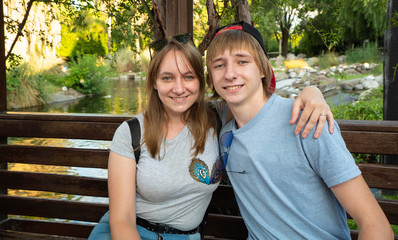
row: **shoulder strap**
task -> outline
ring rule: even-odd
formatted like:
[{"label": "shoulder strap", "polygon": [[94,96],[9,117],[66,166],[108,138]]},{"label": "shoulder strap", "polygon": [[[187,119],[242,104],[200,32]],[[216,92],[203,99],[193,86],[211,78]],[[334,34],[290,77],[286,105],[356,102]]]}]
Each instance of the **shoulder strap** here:
[{"label": "shoulder strap", "polygon": [[134,154],[136,161],[137,165],[138,164],[140,153],[141,152],[139,146],[140,148],[141,133],[140,124],[137,118],[135,117],[128,120],[127,121],[128,125],[129,125],[132,141],[132,146],[134,150]]}]

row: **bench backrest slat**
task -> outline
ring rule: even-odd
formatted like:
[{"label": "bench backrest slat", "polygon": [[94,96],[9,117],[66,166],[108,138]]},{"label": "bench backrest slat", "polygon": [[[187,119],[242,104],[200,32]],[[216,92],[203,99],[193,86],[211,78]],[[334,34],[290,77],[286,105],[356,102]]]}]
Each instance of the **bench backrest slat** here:
[{"label": "bench backrest slat", "polygon": [[101,197],[108,197],[107,186],[107,179],[101,179],[89,177],[44,173],[14,171],[0,170],[0,187],[5,187],[11,189],[17,189],[39,191],[46,191],[76,195],[94,196]]},{"label": "bench backrest slat", "polygon": [[108,161],[109,151],[105,149],[89,149],[67,148],[55,147],[33,146],[10,145],[0,144],[0,154],[2,161],[10,163],[16,163],[35,164],[48,165],[65,166],[78,167],[99,168],[106,169]]},{"label": "bench backrest slat", "polygon": [[28,197],[24,197],[5,195],[0,195],[0,211],[10,214],[17,215],[38,216],[36,217],[53,218],[66,219],[91,222],[97,222],[108,209],[108,205],[101,203],[91,203],[74,201],[53,199],[49,199]]}]

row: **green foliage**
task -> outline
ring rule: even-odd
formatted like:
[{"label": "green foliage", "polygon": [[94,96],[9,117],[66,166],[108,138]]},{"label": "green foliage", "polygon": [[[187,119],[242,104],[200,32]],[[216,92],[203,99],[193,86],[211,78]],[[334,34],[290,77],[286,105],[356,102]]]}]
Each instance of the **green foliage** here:
[{"label": "green foliage", "polygon": [[343,0],[337,0],[335,5],[337,14],[337,22],[346,29],[346,40],[350,39],[359,38],[361,42],[366,39],[374,39],[383,35],[386,23],[386,19],[387,7],[388,0],[353,0],[349,1]]},{"label": "green foliage", "polygon": [[357,102],[353,103],[343,104],[337,106],[330,102],[330,106],[335,118],[335,119],[368,120],[383,120],[383,88],[379,87],[378,89],[372,89],[368,95],[361,99]]},{"label": "green foliage", "polygon": [[144,54],[147,52],[142,52],[142,53],[138,55],[138,54],[130,50],[130,48],[123,48],[125,49],[120,49],[116,52],[112,58],[112,62],[119,73],[134,72],[144,72],[146,71],[149,64],[149,59],[148,55]]},{"label": "green foliage", "polygon": [[11,69],[19,66],[21,63],[23,59],[21,56],[13,53],[11,53],[9,57],[6,60],[6,67],[7,69]]},{"label": "green foliage", "polygon": [[350,50],[347,50],[345,54],[347,63],[360,63],[371,62],[380,63],[382,59],[378,49],[378,45],[375,41],[374,43],[367,43],[362,47],[355,48]]},{"label": "green foliage", "polygon": [[78,56],[76,60],[74,58],[69,64],[70,74],[65,76],[61,81],[66,87],[74,89],[84,94],[100,95],[104,93],[108,84],[107,77],[111,75],[111,71],[110,67],[105,64],[103,60],[94,55],[85,55],[83,56]]},{"label": "green foliage", "polygon": [[57,50],[58,55],[69,59],[76,58],[78,55],[91,54],[102,56],[106,55],[108,51],[107,46],[107,42],[108,40],[106,30],[106,24],[102,21],[91,16],[85,16],[83,24],[77,20],[71,24],[74,24],[69,26],[63,24],[61,31],[61,46]]},{"label": "green foliage", "polygon": [[325,54],[320,56],[319,59],[319,68],[322,69],[327,69],[333,66],[338,66],[339,62],[338,57],[335,53],[329,52]]},{"label": "green foliage", "polygon": [[52,92],[48,90],[53,86],[48,83],[48,78],[56,76],[49,73],[44,75],[43,72],[35,72],[32,68],[28,63],[24,62],[17,66],[12,68],[7,71],[7,95],[9,106],[16,107],[30,107],[28,106],[43,104],[47,98],[47,93]]}]

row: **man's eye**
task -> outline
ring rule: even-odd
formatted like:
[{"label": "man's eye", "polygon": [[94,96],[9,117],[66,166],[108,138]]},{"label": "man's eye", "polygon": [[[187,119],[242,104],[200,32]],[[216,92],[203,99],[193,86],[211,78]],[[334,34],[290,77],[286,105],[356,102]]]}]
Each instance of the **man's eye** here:
[{"label": "man's eye", "polygon": [[245,64],[249,62],[245,60],[241,60],[240,62],[239,60],[239,64]]},{"label": "man's eye", "polygon": [[220,68],[224,66],[224,64],[217,64],[213,67],[216,68]]}]

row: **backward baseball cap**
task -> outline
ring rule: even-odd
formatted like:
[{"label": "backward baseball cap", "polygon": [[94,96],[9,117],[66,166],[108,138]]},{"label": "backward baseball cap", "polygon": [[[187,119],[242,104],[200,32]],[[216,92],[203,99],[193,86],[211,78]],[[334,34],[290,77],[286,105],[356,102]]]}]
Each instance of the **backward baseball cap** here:
[{"label": "backward baseball cap", "polygon": [[[211,41],[219,34],[227,30],[238,30],[243,31],[250,34],[252,36],[258,41],[266,56],[269,60],[269,57],[266,51],[263,39],[261,33],[253,26],[244,21],[240,21],[240,22],[233,23],[219,28],[215,31],[211,38]],[[272,94],[275,90],[276,84],[276,81],[274,73],[272,68],[271,67],[272,73],[272,77],[268,89]]]}]

